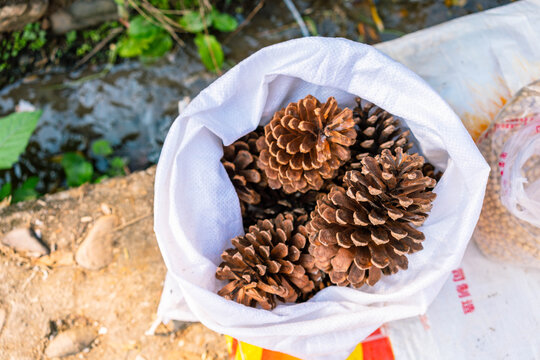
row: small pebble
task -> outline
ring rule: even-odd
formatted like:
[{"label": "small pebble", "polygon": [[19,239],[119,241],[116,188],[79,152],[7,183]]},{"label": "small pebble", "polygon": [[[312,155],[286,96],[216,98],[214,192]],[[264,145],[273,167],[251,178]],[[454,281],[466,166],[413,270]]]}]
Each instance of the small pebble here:
[{"label": "small pebble", "polygon": [[2,243],[13,248],[18,251],[24,251],[28,253],[28,255],[37,257],[48,254],[49,250],[37,239],[29,228],[18,228],[11,231],[4,236],[2,240]]},{"label": "small pebble", "polygon": [[55,338],[51,340],[45,351],[45,355],[50,358],[67,356],[76,354],[90,346],[97,336],[95,329],[87,327],[80,328],[75,328],[59,333]]},{"label": "small pebble", "polygon": [[101,210],[103,214],[108,215],[112,214],[112,210],[110,206],[104,203],[101,203],[100,206]]},{"label": "small pebble", "polygon": [[112,247],[113,230],[117,221],[117,217],[113,215],[107,215],[101,217],[97,220],[80,246],[76,253],[75,258],[78,264],[84,268],[91,270],[98,270],[108,265],[113,260],[113,245]]}]

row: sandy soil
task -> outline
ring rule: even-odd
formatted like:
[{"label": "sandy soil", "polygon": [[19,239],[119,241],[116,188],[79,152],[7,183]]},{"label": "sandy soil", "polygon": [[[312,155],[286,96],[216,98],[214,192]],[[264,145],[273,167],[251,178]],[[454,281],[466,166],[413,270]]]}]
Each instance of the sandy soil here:
[{"label": "sandy soil", "polygon": [[[97,185],[89,185],[44,197],[38,200],[14,205],[0,210],[0,239],[14,228],[31,227],[42,236],[42,242],[52,250],[49,255],[34,257],[0,243],[0,359],[47,359],[43,352],[57,333],[75,326],[86,326],[100,333],[89,348],[63,359],[226,359],[226,346],[224,338],[197,323],[178,323],[173,326],[161,325],[154,336],[144,335],[153,322],[161,293],[165,270],[152,228],[153,184],[154,168],[121,178],[112,179]],[[99,270],[87,270],[78,265],[75,259],[75,253],[97,219],[110,213],[118,216],[118,224],[108,231],[113,242],[111,263]]]}]

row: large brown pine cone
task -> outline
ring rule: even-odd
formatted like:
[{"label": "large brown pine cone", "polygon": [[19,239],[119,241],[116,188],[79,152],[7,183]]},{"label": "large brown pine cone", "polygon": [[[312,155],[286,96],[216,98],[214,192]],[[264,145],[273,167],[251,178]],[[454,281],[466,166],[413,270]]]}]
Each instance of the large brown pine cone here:
[{"label": "large brown pine cone", "polygon": [[297,216],[291,213],[279,214],[274,220],[260,220],[257,224],[250,227],[249,232],[242,236],[232,239],[233,248],[225,250],[221,256],[223,261],[219,266],[216,273],[216,277],[221,280],[229,280],[228,284],[221,289],[218,294],[227,298],[248,306],[254,306],[258,304],[265,309],[273,309],[276,305],[276,299],[285,302],[305,301],[318,286],[322,276],[320,272],[314,265],[314,259],[307,251],[307,231],[304,224],[307,220],[307,214]]},{"label": "large brown pine cone", "polygon": [[424,234],[415,228],[424,222],[436,195],[427,189],[434,186],[435,180],[422,174],[423,158],[417,154],[411,155],[404,154],[402,148],[396,148],[394,156],[388,148],[376,157],[367,156],[362,158],[362,171],[351,170],[347,172],[344,179],[345,188],[334,185],[329,194],[320,198],[307,226],[310,236],[310,252],[315,258],[316,266],[329,274],[332,283],[345,286],[350,284],[356,288],[366,284],[373,285],[380,279],[382,274],[388,275],[408,267],[408,261],[405,255],[421,250]]},{"label": "large brown pine cone", "polygon": [[331,97],[323,105],[313,96],[309,95],[295,103],[290,103],[287,107],[276,112],[269,124],[265,125],[265,135],[257,141],[257,146],[260,151],[259,162],[259,167],[264,170],[267,176],[269,186],[274,189],[283,188],[285,193],[304,192],[311,190],[319,190],[323,185],[325,179],[330,179],[334,177],[338,168],[346,161],[350,159],[350,152],[348,147],[354,143],[356,136],[351,109],[340,109],[335,99]]},{"label": "large brown pine cone", "polygon": [[257,155],[256,142],[260,135],[261,131],[257,132],[255,131],[246,135],[230,145],[224,147],[224,153],[221,160],[235,188],[241,203],[242,213],[245,214],[245,208],[247,204],[257,204],[261,201],[260,190],[266,185],[264,174],[257,166]]},{"label": "large brown pine cone", "polygon": [[397,147],[401,147],[405,152],[412,146],[408,138],[410,131],[404,131],[401,127],[400,120],[395,117],[383,109],[358,97],[356,99],[357,105],[353,111],[353,118],[357,125],[358,135],[355,144],[350,147],[352,159],[351,168],[361,168],[360,160],[367,155],[374,156],[380,154],[384,149],[388,149],[394,152]]}]

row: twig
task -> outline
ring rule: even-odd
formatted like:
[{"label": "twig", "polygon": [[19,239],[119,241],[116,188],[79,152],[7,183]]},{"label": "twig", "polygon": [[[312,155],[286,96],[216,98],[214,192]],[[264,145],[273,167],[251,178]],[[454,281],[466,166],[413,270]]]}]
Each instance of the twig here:
[{"label": "twig", "polygon": [[224,42],[226,44],[237,34],[246,26],[248,25],[253,18],[260,10],[263,7],[265,0],[260,0],[258,4],[256,6],[248,15],[244,21],[226,38]]},{"label": "twig", "polygon": [[141,0],[143,1],[142,6],[148,11],[152,13],[152,14],[161,25],[165,27],[167,22],[170,26],[171,26],[179,30],[184,31],[186,30],[183,28],[177,23],[164,14],[164,11],[161,9],[159,9],[154,6],[146,0]]},{"label": "twig", "polygon": [[124,30],[120,27],[119,27],[112,29],[107,36],[103,39],[85,56],[75,64],[75,68],[77,68],[85,63],[91,58],[116,36],[122,32]]},{"label": "twig", "polygon": [[[186,44],[178,36],[175,31],[170,24],[172,24],[181,29],[181,27],[173,22],[173,21],[166,16],[161,13],[161,11],[153,6],[145,0],[143,0],[143,6],[154,15],[159,23],[171,36],[175,40],[179,46],[183,47]],[[169,22],[169,24],[166,23]]]},{"label": "twig", "polygon": [[293,17],[298,24],[302,33],[303,36],[306,37],[310,36],[309,33],[308,29],[300,14],[296,8],[292,0],[283,0],[286,5],[290,11],[292,13]]},{"label": "twig", "polygon": [[112,231],[117,231],[122,230],[144,219],[148,217],[152,216],[153,212],[151,212],[146,214],[145,214],[135,218],[122,225],[119,226],[113,229]]}]

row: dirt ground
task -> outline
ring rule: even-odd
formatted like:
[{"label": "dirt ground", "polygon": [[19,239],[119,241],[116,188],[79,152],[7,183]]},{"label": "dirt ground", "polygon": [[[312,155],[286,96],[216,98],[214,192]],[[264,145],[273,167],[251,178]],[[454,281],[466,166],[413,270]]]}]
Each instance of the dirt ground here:
[{"label": "dirt ground", "polygon": [[[45,350],[59,333],[68,329],[81,327],[98,335],[91,345],[63,359],[131,359],[142,360],[165,359],[227,359],[225,339],[197,323],[177,323],[173,326],[160,325],[154,335],[144,335],[154,321],[166,270],[160,254],[153,231],[153,183],[155,167],[120,178],[112,179],[97,185],[89,185],[44,197],[35,201],[17,204],[0,209],[0,239],[14,229],[31,227],[51,250],[50,254],[36,257],[0,243],[0,359],[18,360],[35,359],[46,359]],[[77,264],[75,253],[98,219],[112,214],[117,217],[117,225],[99,233],[94,242],[112,240],[112,250],[105,246],[97,256],[110,264],[98,270],[88,270]]]}]

